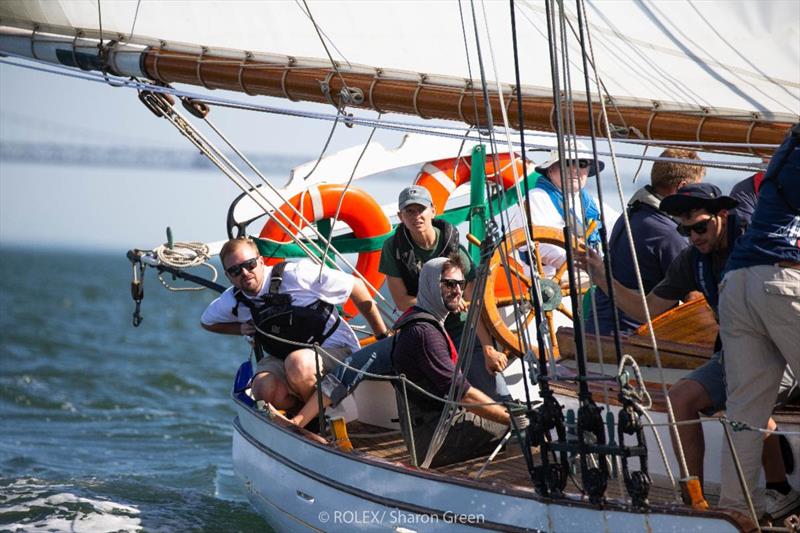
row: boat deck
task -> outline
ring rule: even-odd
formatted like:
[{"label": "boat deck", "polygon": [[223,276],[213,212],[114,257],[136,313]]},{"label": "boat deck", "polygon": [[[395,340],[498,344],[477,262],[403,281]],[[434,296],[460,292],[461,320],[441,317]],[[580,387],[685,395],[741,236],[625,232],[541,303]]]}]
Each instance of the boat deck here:
[{"label": "boat deck", "polygon": [[[532,485],[521,450],[515,442],[509,441],[508,445],[503,449],[485,469],[479,479],[478,474],[488,458],[482,457],[432,470],[443,474],[472,480],[481,479],[503,486],[531,488]],[[373,426],[356,421],[348,424],[348,429],[352,443],[355,449],[372,456],[406,465],[410,465],[410,455],[399,432],[389,432],[384,428]],[[650,493],[650,503],[670,505],[681,501],[667,478],[654,478]],[[607,498],[619,500],[628,500],[621,475],[616,479],[609,480]],[[719,498],[719,485],[707,483],[705,487],[705,495],[711,505],[715,505]],[[568,493],[581,494],[579,472],[571,477],[566,489]],[[534,461],[538,460],[538,449],[534,449]]]}]

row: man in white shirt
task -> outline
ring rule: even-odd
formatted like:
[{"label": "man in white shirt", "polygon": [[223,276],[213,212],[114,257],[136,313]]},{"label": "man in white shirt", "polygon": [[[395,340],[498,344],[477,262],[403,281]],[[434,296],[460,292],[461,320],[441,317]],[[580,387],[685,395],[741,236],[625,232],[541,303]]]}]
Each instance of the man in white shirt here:
[{"label": "man in white shirt", "polygon": [[[340,360],[359,347],[355,334],[346,322],[341,320],[335,307],[351,298],[376,335],[385,335],[386,329],[377,307],[363,281],[351,275],[325,267],[321,268],[309,260],[286,263],[282,273],[278,276],[277,266],[269,267],[264,265],[254,241],[247,239],[233,239],[222,246],[220,256],[226,275],[233,285],[208,306],[201,318],[202,328],[217,333],[255,337],[271,352],[258,360],[251,385],[253,396],[280,409],[290,409],[308,400],[315,390],[317,365],[314,350],[301,345],[317,343],[328,353]],[[319,367],[325,371],[333,367],[336,362],[322,355]],[[258,329],[252,317],[255,310],[259,324]]]},{"label": "man in white shirt", "polygon": [[[533,189],[529,193],[530,212],[532,225],[562,228],[566,225],[563,206],[564,194],[558,150],[553,150],[547,161],[535,167],[536,171],[542,175]],[[566,165],[568,177],[565,181],[567,191],[571,198],[571,206],[576,214],[579,227],[583,228],[593,221],[599,222],[599,207],[597,201],[584,190],[589,177],[593,176],[604,167],[603,161],[594,161],[592,155],[585,150],[582,144],[578,143],[578,156],[567,156]],[[546,277],[552,276],[567,259],[564,249],[553,245],[541,244],[539,249]],[[512,230],[523,226],[522,206],[512,211],[509,225]],[[606,206],[606,219],[612,227],[619,213]],[[596,229],[588,238],[589,245],[599,243],[599,233]],[[586,225],[581,213],[585,209]],[[582,230],[577,237],[585,237]]]}]

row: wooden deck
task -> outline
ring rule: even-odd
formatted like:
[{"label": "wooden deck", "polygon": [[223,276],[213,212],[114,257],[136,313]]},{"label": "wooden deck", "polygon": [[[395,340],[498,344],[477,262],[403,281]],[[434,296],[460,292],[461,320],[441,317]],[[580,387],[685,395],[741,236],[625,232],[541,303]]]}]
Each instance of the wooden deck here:
[{"label": "wooden deck", "polygon": [[[508,444],[486,468],[479,479],[478,474],[486,462],[487,456],[439,468],[433,470],[440,473],[459,478],[472,480],[481,479],[504,487],[529,489],[533,486],[521,450],[515,441],[509,440]],[[399,432],[387,433],[387,429],[356,422],[348,423],[348,429],[354,448],[368,455],[390,461],[402,463],[406,465],[410,465],[410,456]],[[650,491],[650,502],[655,504],[670,505],[680,503],[679,498],[666,478],[655,478]],[[617,500],[628,501],[621,475],[617,479],[609,480],[607,498]],[[579,468],[576,464],[576,469],[567,486],[567,492],[574,494],[581,494]],[[710,504],[715,505],[719,497],[719,486],[714,484],[706,484],[705,493]],[[538,448],[534,450],[534,461],[539,461]]]}]

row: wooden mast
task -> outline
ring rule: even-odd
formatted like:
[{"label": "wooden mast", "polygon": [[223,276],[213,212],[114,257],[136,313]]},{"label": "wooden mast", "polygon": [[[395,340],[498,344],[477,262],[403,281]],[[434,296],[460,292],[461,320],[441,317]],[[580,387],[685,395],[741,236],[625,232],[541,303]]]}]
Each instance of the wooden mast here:
[{"label": "wooden mast", "polygon": [[[338,105],[344,80],[349,89],[357,91],[363,99],[361,103],[349,103],[347,107],[354,107],[414,115],[426,118],[457,120],[473,125],[486,126],[482,91],[465,81],[462,87],[432,82],[422,75],[416,80],[384,76],[378,71],[374,74],[341,70],[338,74],[332,68],[296,66],[290,60],[283,64],[252,59],[235,59],[207,54],[168,50],[151,47],[147,49],[142,66],[148,76],[163,83],[183,83],[242,92],[252,95],[262,95]],[[765,120],[757,115],[737,116],[659,108],[659,103],[649,105],[616,105],[608,110],[612,128],[630,132],[635,128],[647,139],[677,141],[767,144],[780,144],[791,123]],[[539,131],[554,131],[554,105],[552,97],[542,90],[539,95],[523,93],[523,113],[526,126]],[[577,134],[590,135],[587,104],[576,100],[574,104]],[[518,124],[517,97],[509,91],[504,98],[511,124]],[[501,116],[497,91],[489,91],[494,118]],[[726,147],[724,151],[743,152],[767,155],[772,150]],[[598,129],[605,126],[598,115],[595,120]],[[596,135],[604,135],[605,131],[596,131]]]}]

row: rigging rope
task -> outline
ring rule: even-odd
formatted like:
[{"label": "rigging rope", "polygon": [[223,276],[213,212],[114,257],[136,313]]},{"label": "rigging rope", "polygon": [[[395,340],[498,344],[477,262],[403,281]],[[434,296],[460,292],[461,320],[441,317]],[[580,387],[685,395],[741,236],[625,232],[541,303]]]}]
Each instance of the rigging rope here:
[{"label": "rigging rope", "polygon": [[[308,245],[312,246],[318,253],[323,251],[319,244],[310,239],[307,246],[302,240],[302,234],[303,224],[310,228],[317,237],[329,247],[330,239],[322,235],[312,222],[277,189],[266,178],[258,169],[206,116],[204,120],[208,125],[261,180],[287,206],[301,219],[297,224],[293,219],[282,214],[279,206],[275,206],[258,187],[253,184],[229,159],[220,152],[199,132],[193,133],[205,143],[198,147],[246,194],[302,249],[310,259],[324,266],[324,261],[311,251]],[[360,278],[386,308],[378,308],[387,316],[391,318],[393,311],[383,295],[352,265],[353,264],[333,247],[333,253],[351,270],[351,274]],[[239,178],[234,177],[223,169],[221,162],[225,162],[229,170],[235,173]],[[261,204],[254,194],[258,195],[268,206]],[[239,180],[245,182],[249,187],[243,187]],[[215,154],[209,154],[206,150],[214,150]],[[294,232],[285,224],[284,220],[293,228]],[[341,269],[334,262],[334,268]],[[192,142],[196,142],[193,137],[189,137]],[[174,114],[181,116],[172,108]],[[272,208],[271,213],[267,207]]]},{"label": "rigging rope", "polygon": [[[653,328],[640,271],[637,254],[635,248],[631,246],[634,270],[636,276],[638,289],[645,314],[648,328],[664,396],[665,396],[669,421],[675,423],[675,414],[668,393],[659,351]],[[614,148],[608,128],[606,128],[606,136],[609,147],[612,154],[611,159],[615,181],[622,211],[621,216],[623,220],[627,237],[629,242],[634,242],[629,219],[625,208],[625,202]],[[689,474],[681,439],[676,427],[673,429],[675,438],[674,440],[677,444],[676,449],[682,477],[687,478]],[[596,87],[600,87],[600,77],[594,55],[591,34],[587,27],[587,40],[590,56],[594,65],[594,79]],[[609,124],[605,104],[601,98],[601,115],[605,124]],[[579,0],[584,7],[585,14],[585,4],[583,0]]]},{"label": "rigging rope", "polygon": [[[152,250],[159,262],[171,267],[185,269],[198,266],[203,266],[210,269],[213,273],[211,282],[216,282],[218,275],[216,268],[207,261],[210,257],[209,252],[209,247],[205,243],[194,241],[188,242],[176,242],[172,245],[168,244],[163,244]],[[178,292],[181,291],[199,291],[206,288],[202,286],[198,287],[174,287],[168,284],[163,277],[163,273],[159,273],[158,278],[162,285],[169,290]]]},{"label": "rigging rope", "polygon": [[[370,144],[377,129],[377,126],[372,129],[362,150],[354,165],[349,178],[341,194],[340,195],[335,213],[331,223],[331,229],[335,226],[338,220],[343,202],[346,194],[352,182],[359,165]],[[318,278],[321,279],[323,266],[331,245],[332,238],[328,238],[322,257],[323,261],[320,265],[320,268]],[[381,115],[379,112],[378,121]],[[376,292],[378,291],[373,288]]]},{"label": "rigging rope", "polygon": [[128,41],[132,41],[134,36],[134,31],[136,23],[138,19],[139,11],[141,3],[142,0],[137,0],[137,2],[134,16],[130,32],[129,31]]}]

